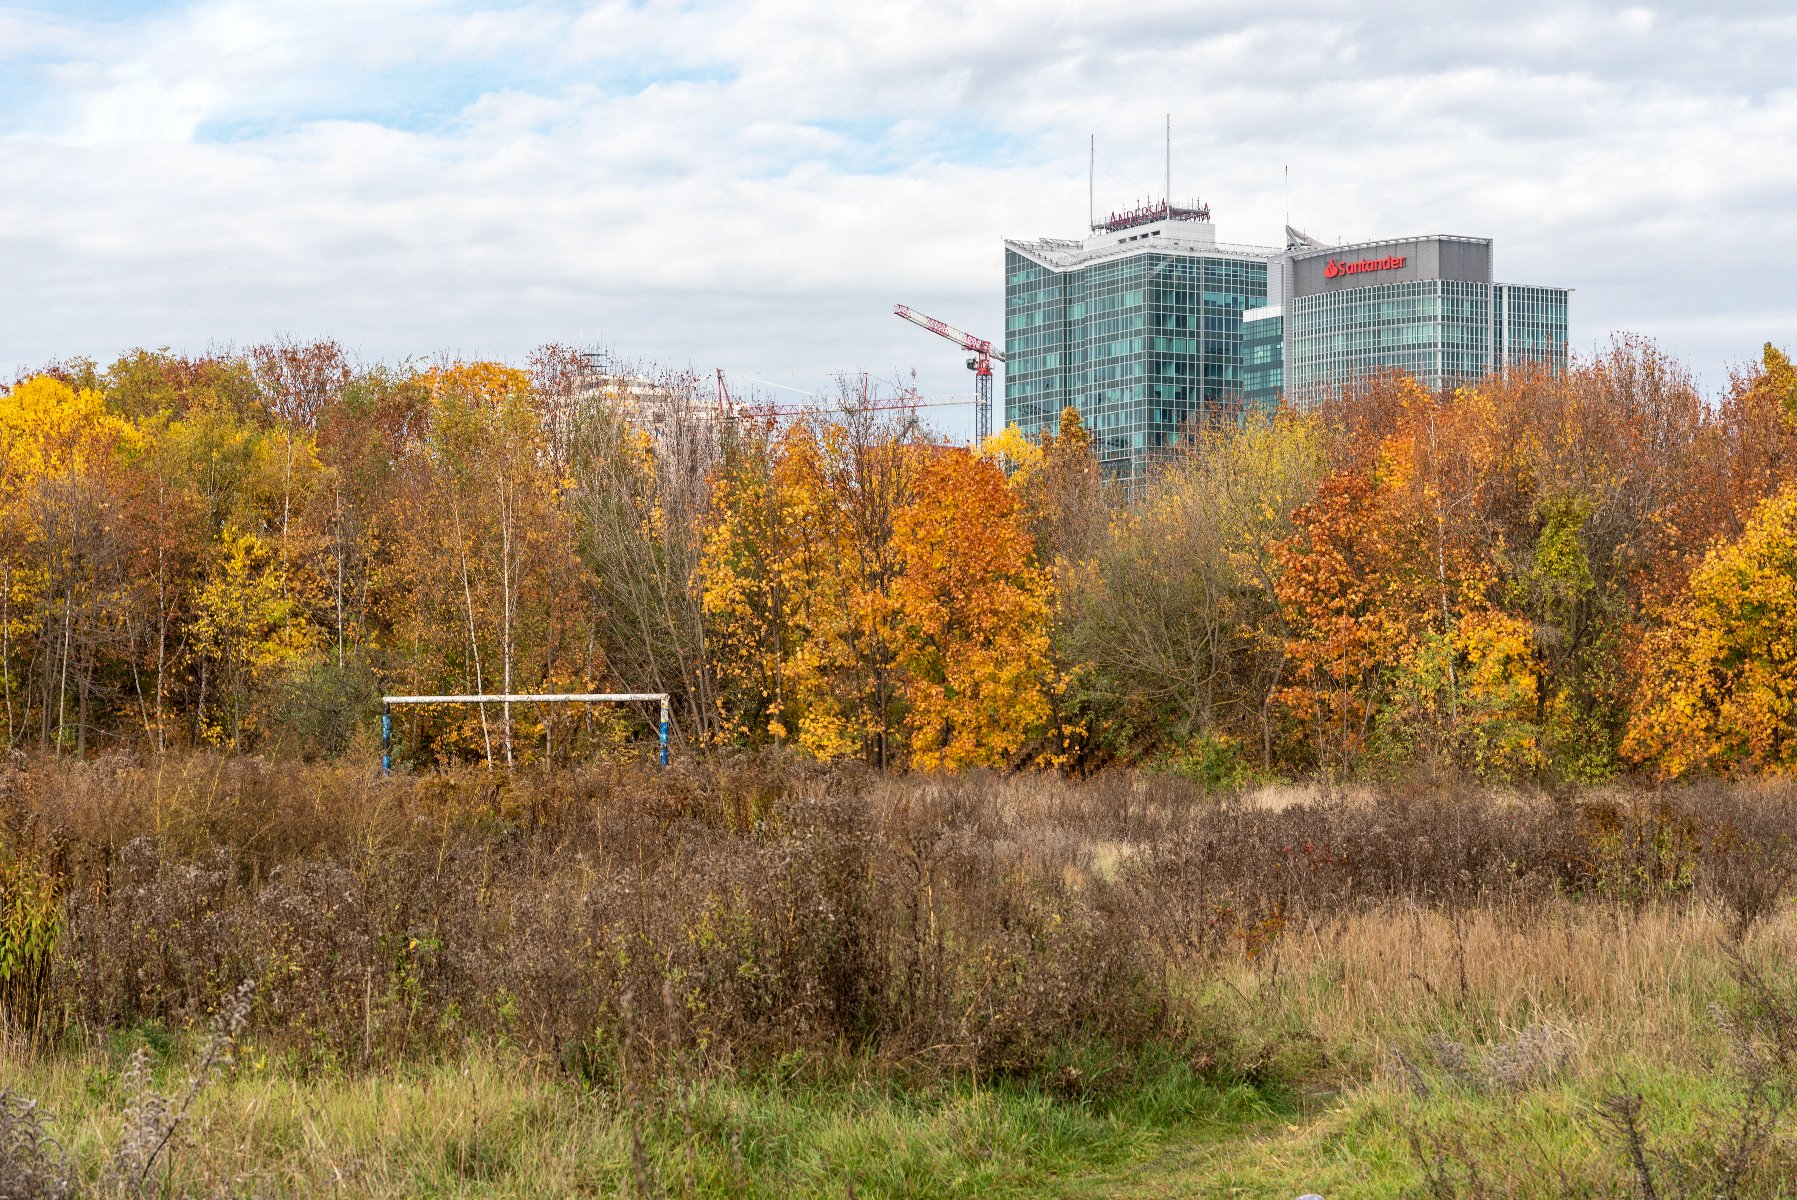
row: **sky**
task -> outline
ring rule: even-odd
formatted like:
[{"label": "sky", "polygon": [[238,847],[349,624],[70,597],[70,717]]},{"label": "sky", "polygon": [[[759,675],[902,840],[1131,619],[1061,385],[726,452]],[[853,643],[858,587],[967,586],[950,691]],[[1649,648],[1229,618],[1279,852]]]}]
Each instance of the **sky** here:
[{"label": "sky", "polygon": [[547,340],[601,346],[627,359],[726,374],[732,388],[799,403],[844,370],[896,382],[914,370],[945,433],[971,430],[971,381],[957,349],[890,315],[897,301],[998,341],[1002,336],[1002,238],[1080,237],[1087,216],[1088,137],[1096,136],[1100,212],[1159,196],[1169,114],[1174,197],[1204,199],[1223,241],[1278,245],[1285,220],[1331,242],[1442,232],[1494,238],[1499,281],[1570,286],[1573,349],[1588,353],[1622,332],[1644,335],[1684,360],[1711,394],[1767,340],[1790,345],[1797,247],[1791,171],[1797,130],[1796,13],[1786,0],[1617,6],[1534,0],[1418,3],[989,0],[580,3],[569,0],[0,1],[0,375],[73,354],[106,360],[135,345],[190,352],[287,336],[334,336],[364,361],[456,354],[518,361]]}]

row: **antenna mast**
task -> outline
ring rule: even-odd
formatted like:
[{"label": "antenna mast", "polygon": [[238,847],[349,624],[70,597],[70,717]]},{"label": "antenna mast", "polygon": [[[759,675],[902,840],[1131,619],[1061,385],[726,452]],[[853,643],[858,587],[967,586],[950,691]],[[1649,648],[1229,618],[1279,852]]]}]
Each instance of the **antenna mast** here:
[{"label": "antenna mast", "polygon": [[1166,116],[1165,167],[1165,185],[1164,198],[1167,204],[1171,207],[1171,123],[1170,112]]},{"label": "antenna mast", "polygon": [[1095,227],[1095,134],[1091,134],[1090,139],[1089,152],[1088,229]]}]

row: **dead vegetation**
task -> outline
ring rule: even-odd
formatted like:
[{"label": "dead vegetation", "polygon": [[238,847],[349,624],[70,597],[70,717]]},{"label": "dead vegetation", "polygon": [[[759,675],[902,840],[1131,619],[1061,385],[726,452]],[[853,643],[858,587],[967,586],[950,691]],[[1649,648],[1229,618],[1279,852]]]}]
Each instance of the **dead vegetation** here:
[{"label": "dead vegetation", "polygon": [[37,940],[0,993],[14,1033],[51,1037],[154,1020],[176,1027],[200,1024],[239,979],[257,982],[256,1038],[300,1059],[357,1067],[498,1034],[596,1077],[611,1069],[626,996],[658,1056],[698,1053],[712,1067],[760,1061],[795,1048],[841,1046],[950,1070],[1028,1073],[1058,1045],[1098,1037],[1130,1044],[1166,1035],[1179,1022],[1167,1003],[1169,970],[1201,974],[1221,956],[1272,954],[1301,935],[1342,939],[1406,913],[1420,942],[1446,919],[1462,974],[1502,969],[1497,944],[1520,922],[1564,945],[1569,965],[1607,961],[1601,937],[1581,947],[1558,902],[1649,913],[1704,900],[1738,939],[1771,912],[1796,861],[1790,786],[1719,787],[1574,804],[1437,788],[1275,806],[1210,799],[1175,778],[1121,774],[1080,784],[1039,777],[894,778],[767,759],[664,771],[618,768],[545,776],[477,771],[384,781],[360,769],[199,758],[176,762],[41,765],[5,776],[3,830],[9,896],[8,937]]},{"label": "dead vegetation", "polygon": [[[365,769],[195,758],[19,765],[0,779],[0,878],[4,881],[0,1000],[12,1055],[75,1053],[122,1029],[229,1030],[204,1043],[224,1055],[238,1034],[298,1076],[375,1073],[501,1044],[572,1086],[611,1097],[678,1096],[690,1080],[774,1069],[824,1075],[850,1062],[901,1082],[1012,1078],[1081,1100],[1141,1053],[1170,1055],[1215,1078],[1330,1091],[1387,1075],[1425,1098],[1447,1089],[1493,1100],[1555,1086],[1652,1038],[1695,1063],[1718,994],[1746,997],[1727,1012],[1745,1090],[1732,1136],[1711,1139],[1748,1183],[1766,1176],[1787,1142],[1764,1131],[1788,1114],[1790,999],[1776,967],[1797,949],[1780,911],[1796,859],[1791,785],[1717,786],[1566,801],[1431,784],[1369,792],[1219,800],[1172,777],[1121,773],[1084,782],[1021,776],[894,777],[764,757],[681,767],[504,774],[479,770],[386,780]],[[23,1195],[51,1195],[65,1163],[35,1109],[8,1097],[4,1129]],[[1508,1194],[1469,1190],[1483,1152],[1438,1130],[1416,1143],[1440,1195]],[[144,1079],[131,1129],[172,1131],[198,1083],[166,1100]],[[119,1139],[113,1174],[152,1177],[155,1136]],[[1655,1178],[1671,1178],[1663,1152],[1641,1135]],[[1605,1118],[1627,1144],[1624,1099]],[[1734,947],[1734,973],[1715,967],[1719,945]]]}]

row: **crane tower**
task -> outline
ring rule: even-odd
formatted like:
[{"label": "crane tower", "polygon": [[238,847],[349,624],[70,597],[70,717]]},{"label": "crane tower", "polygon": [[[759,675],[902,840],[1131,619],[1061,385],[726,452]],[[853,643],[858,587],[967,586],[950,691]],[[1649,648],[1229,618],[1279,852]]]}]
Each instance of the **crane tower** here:
[{"label": "crane tower", "polygon": [[957,344],[975,356],[968,359],[966,365],[975,374],[975,442],[982,442],[992,434],[992,361],[1006,362],[1004,353],[994,348],[989,340],[979,338],[936,319],[917,312],[902,304],[894,306],[894,314]]}]

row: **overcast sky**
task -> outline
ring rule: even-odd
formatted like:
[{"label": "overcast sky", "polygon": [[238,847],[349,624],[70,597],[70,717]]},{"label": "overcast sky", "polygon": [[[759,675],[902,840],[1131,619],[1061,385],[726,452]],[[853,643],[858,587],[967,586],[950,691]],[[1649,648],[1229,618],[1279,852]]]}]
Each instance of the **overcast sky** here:
[{"label": "overcast sky", "polygon": [[[1285,219],[1329,241],[1445,232],[1493,237],[1500,281],[1571,286],[1574,349],[1587,350],[1622,330],[1646,335],[1687,360],[1711,392],[1766,340],[1790,344],[1797,246],[1792,170],[1797,128],[1796,18],[1788,1],[1620,6],[1551,2],[1313,3],[793,0],[753,3],[255,0],[200,3],[0,0],[0,372],[77,353],[105,360],[133,345],[191,350],[288,334],[335,336],[367,360],[450,352],[518,360],[543,340],[601,343],[623,354],[811,391],[840,369],[917,373],[937,396],[971,390],[955,349],[889,315],[896,300],[998,340],[1002,335],[1002,237],[1079,236],[1086,217],[1087,134],[1098,136],[1098,207],[1121,208],[1161,192],[1163,120],[1173,114],[1173,193],[1204,198],[1223,241],[1275,244]],[[971,428],[966,410],[942,409],[951,433]]]}]

